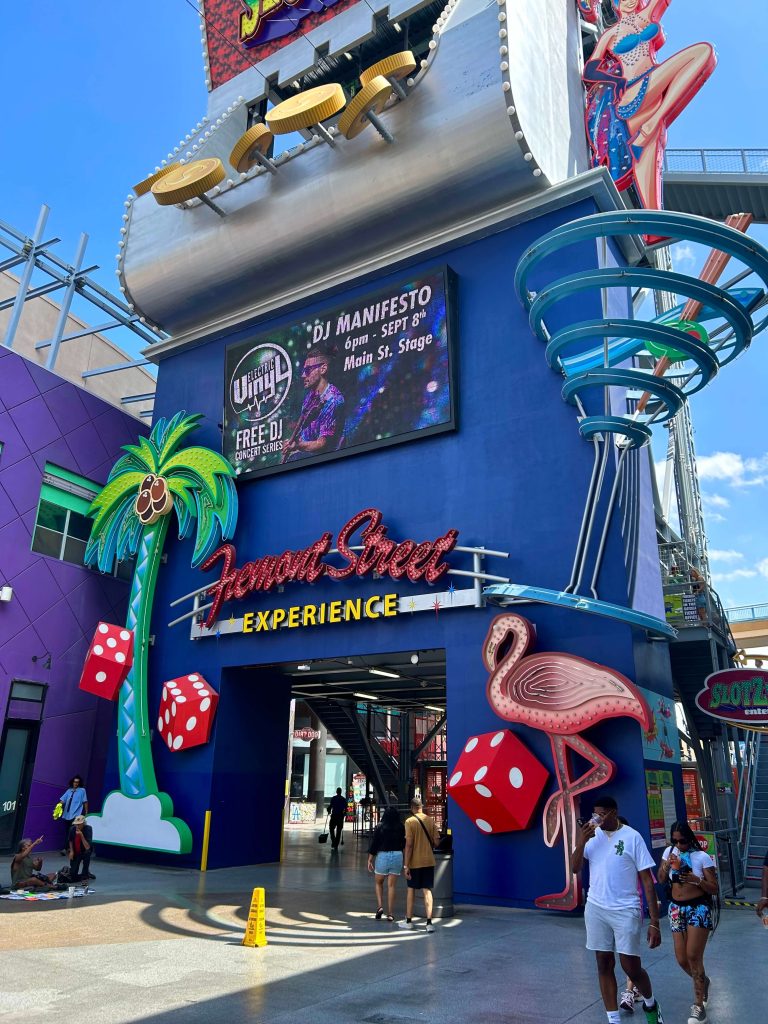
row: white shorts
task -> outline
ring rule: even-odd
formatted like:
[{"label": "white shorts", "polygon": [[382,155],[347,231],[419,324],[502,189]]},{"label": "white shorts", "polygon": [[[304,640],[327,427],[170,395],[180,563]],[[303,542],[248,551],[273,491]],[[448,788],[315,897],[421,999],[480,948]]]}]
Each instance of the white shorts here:
[{"label": "white shorts", "polygon": [[586,948],[594,951],[615,952],[636,957],[641,957],[643,921],[642,912],[637,908],[630,908],[611,910],[596,905],[588,901],[585,908],[586,940]]}]

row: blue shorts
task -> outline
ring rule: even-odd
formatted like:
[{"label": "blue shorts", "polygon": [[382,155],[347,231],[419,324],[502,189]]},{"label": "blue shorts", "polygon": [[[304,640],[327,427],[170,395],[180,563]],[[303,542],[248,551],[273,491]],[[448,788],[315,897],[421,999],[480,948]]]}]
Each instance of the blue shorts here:
[{"label": "blue shorts", "polygon": [[713,926],[711,907],[708,901],[687,901],[679,903],[671,901],[668,908],[668,916],[672,933],[685,933],[689,927],[695,927],[712,930]]},{"label": "blue shorts", "polygon": [[403,867],[403,851],[382,851],[376,855],[374,869],[376,875],[401,875]]}]

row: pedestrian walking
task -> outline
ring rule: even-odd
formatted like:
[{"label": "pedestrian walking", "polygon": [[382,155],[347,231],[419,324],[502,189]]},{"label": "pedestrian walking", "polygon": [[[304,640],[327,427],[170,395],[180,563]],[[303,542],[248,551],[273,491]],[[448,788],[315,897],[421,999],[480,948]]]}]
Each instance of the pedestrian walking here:
[{"label": "pedestrian walking", "polygon": [[81,815],[88,815],[88,799],[82,776],[76,775],[70,780],[68,787],[59,799],[63,806],[61,820],[64,827],[64,842],[61,851],[61,856],[68,856],[69,848],[69,835],[75,818]]},{"label": "pedestrian walking", "polygon": [[700,849],[695,834],[686,821],[675,821],[670,830],[670,845],[664,851],[658,873],[659,881],[669,883],[671,899],[668,915],[677,963],[692,978],[694,1000],[688,1019],[689,1024],[697,1024],[707,1020],[706,1005],[709,996],[710,980],[704,970],[704,953],[707,941],[714,928],[712,911],[713,899],[719,889],[714,862],[710,855]]},{"label": "pedestrian walking", "polygon": [[411,815],[405,822],[406,841],[404,860],[404,870],[407,882],[406,920],[399,922],[399,927],[412,930],[416,927],[412,919],[415,892],[420,889],[423,894],[426,922],[426,931],[430,933],[434,932],[432,917],[435,857],[433,850],[438,841],[439,836],[436,824],[432,818],[423,812],[421,799],[413,799],[410,803]]},{"label": "pedestrian walking", "polygon": [[330,824],[329,828],[332,848],[334,850],[338,849],[339,844],[343,843],[342,834],[347,807],[347,802],[342,793],[342,789],[338,787],[335,795],[331,798],[329,808],[330,820]]},{"label": "pedestrian walking", "polygon": [[377,908],[375,915],[376,920],[380,920],[384,913],[384,881],[387,880],[387,912],[386,921],[393,922],[397,879],[403,872],[403,853],[406,841],[405,828],[395,807],[387,807],[382,816],[381,822],[374,829],[368,851],[368,871],[374,873]]},{"label": "pedestrian walking", "polygon": [[640,993],[647,1024],[663,1024],[661,1009],[653,994],[651,981],[641,962],[641,947],[643,916],[637,885],[639,877],[648,905],[650,920],[647,932],[647,944],[652,949],[660,945],[659,907],[652,874],[654,860],[640,834],[618,820],[618,806],[614,797],[602,796],[596,799],[591,819],[584,824],[572,855],[574,871],[579,872],[587,859],[590,866],[590,884],[585,911],[586,947],[595,952],[601,994],[609,1024],[619,1024],[618,989],[615,973],[615,953],[618,953],[622,969]]}]

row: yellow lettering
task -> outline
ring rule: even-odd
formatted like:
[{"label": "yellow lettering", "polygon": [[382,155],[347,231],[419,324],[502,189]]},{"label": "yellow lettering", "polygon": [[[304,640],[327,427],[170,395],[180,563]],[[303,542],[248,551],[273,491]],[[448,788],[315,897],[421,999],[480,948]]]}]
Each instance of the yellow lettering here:
[{"label": "yellow lettering", "polygon": [[389,594],[385,595],[383,603],[384,607],[384,616],[394,616],[398,614],[398,594]]},{"label": "yellow lettering", "polygon": [[315,604],[304,605],[304,614],[303,625],[310,625],[314,626],[316,624],[315,620],[317,611]]},{"label": "yellow lettering", "polygon": [[341,611],[342,603],[339,599],[331,602],[329,606],[328,619],[329,623],[337,623],[341,621]]},{"label": "yellow lettering", "polygon": [[242,633],[248,633],[253,632],[254,616],[253,612],[249,612],[244,614],[243,618],[243,622]]},{"label": "yellow lettering", "polygon": [[262,26],[262,20],[282,5],[283,0],[256,0],[250,4],[251,9],[250,13],[242,12],[240,16],[240,41],[246,43],[256,35]]},{"label": "yellow lettering", "polygon": [[319,605],[319,613],[318,624],[324,624],[325,620],[325,616],[327,605],[323,603]]},{"label": "yellow lettering", "polygon": [[265,611],[259,611],[257,614],[257,620],[256,631],[269,631],[270,628],[268,618],[269,613]]},{"label": "yellow lettering", "polygon": [[382,599],[377,595],[368,599],[365,604],[365,616],[371,618],[375,618],[379,617],[380,613],[374,610],[374,605]]},{"label": "yellow lettering", "polygon": [[278,629],[281,623],[285,620],[286,616],[285,609],[279,608],[273,611],[272,629]]},{"label": "yellow lettering", "polygon": [[346,620],[359,620],[361,616],[361,599],[355,599],[357,600],[347,599],[345,606],[345,611],[344,616]]},{"label": "yellow lettering", "polygon": [[300,618],[301,606],[293,606],[289,609],[288,616],[288,628],[297,628],[300,624]]}]

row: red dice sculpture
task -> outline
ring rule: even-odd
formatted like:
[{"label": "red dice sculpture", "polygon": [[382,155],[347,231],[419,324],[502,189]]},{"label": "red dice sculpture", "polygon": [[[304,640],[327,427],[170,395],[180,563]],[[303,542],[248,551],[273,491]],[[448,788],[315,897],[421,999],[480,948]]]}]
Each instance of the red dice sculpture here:
[{"label": "red dice sculpture", "polygon": [[133,631],[109,623],[99,622],[85,660],[79,686],[82,690],[113,701],[117,698],[120,687],[127,677],[133,662]]},{"label": "red dice sculpture", "polygon": [[209,740],[219,696],[200,674],[189,674],[164,683],[157,724],[159,735],[172,752],[206,744]]},{"label": "red dice sculpture", "polygon": [[528,829],[550,773],[510,730],[501,730],[471,737],[467,742],[449,780],[448,793],[482,832],[493,834]]}]

